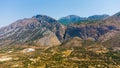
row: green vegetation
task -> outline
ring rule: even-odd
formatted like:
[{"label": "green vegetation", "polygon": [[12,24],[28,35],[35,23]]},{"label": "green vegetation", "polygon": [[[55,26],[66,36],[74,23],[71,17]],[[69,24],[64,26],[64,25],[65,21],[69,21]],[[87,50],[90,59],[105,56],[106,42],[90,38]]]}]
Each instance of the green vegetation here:
[{"label": "green vegetation", "polygon": [[78,25],[83,24],[88,24],[86,25],[91,24],[95,24],[99,23],[99,20],[86,20],[84,21],[73,23]]},{"label": "green vegetation", "polygon": [[[120,53],[118,52],[114,52],[110,51],[105,53],[97,53],[96,51],[94,52],[95,51],[90,51],[90,50],[86,48],[88,47],[75,47],[65,48],[64,46],[60,46],[48,47],[43,48],[35,46],[27,46],[23,45],[25,46],[16,46],[8,47],[10,48],[3,53],[1,51],[0,56],[1,59],[1,56],[8,56],[13,58],[11,60],[7,60],[3,62],[0,61],[0,66],[3,68],[119,68],[120,62]],[[35,51],[27,52],[26,50],[27,48],[31,48],[35,49]],[[93,44],[96,42],[90,42],[89,40],[89,42],[91,45],[88,46],[94,46]],[[12,49],[12,52],[9,53],[9,51],[11,51]],[[85,43],[87,42],[82,42]]]}]

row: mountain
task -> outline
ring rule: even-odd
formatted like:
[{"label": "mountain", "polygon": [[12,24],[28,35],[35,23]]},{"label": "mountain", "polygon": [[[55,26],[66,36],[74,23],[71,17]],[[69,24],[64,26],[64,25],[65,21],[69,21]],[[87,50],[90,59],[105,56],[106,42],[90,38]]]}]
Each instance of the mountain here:
[{"label": "mountain", "polygon": [[[0,29],[0,45],[9,45],[20,44],[31,43],[35,45],[39,43],[39,45],[59,45],[63,38],[62,35],[63,37],[64,30],[64,26],[59,23],[54,19],[48,16],[44,15],[37,15],[35,16],[31,17],[33,18],[27,18],[19,20],[18,20],[15,22],[7,26]],[[42,42],[38,42],[40,41],[41,38],[42,40]]]},{"label": "mountain", "polygon": [[119,25],[120,20],[119,22],[120,16],[119,18],[119,13],[116,14],[108,17],[108,15],[96,15],[89,17],[88,18],[97,20],[100,19],[102,20],[97,21],[93,21],[96,23],[90,23],[88,22],[92,22],[90,21],[87,22],[89,23],[81,23],[83,24],[75,23],[70,22],[72,21],[85,20],[86,18],[80,18],[79,16],[71,15],[64,18],[62,18],[68,20],[69,18],[69,23],[72,23],[67,26],[65,26],[60,23],[56,20],[48,16],[44,15],[38,15],[34,16],[31,18],[27,18],[19,20],[5,27],[2,27],[0,30],[0,45],[5,45],[24,44],[41,45],[41,46],[48,45],[52,46],[53,45],[60,45],[62,43],[68,41],[66,40],[71,40],[72,38],[77,37],[82,38],[80,39],[85,40],[90,39],[96,41],[100,41],[104,42],[109,40],[114,37],[119,35],[120,26]]},{"label": "mountain", "polygon": [[[118,13],[114,15],[107,18],[101,20],[94,23],[84,23],[80,24],[76,23],[68,25],[66,29],[64,38],[65,40],[69,40],[77,36],[78,37],[79,37],[84,40],[91,39],[91,40],[103,43],[103,45],[105,45],[107,47],[120,47],[119,44],[120,42],[118,41],[120,38],[119,33],[120,35],[120,17],[119,15],[120,13]],[[112,44],[109,44],[110,43]]]},{"label": "mountain", "polygon": [[109,17],[109,15],[105,14],[101,15],[96,15],[90,16],[89,15],[88,20],[100,20],[105,19]]},{"label": "mountain", "polygon": [[[106,38],[107,38],[107,41],[102,44],[107,45],[109,44],[111,46],[108,46],[108,47],[112,46],[111,47],[115,48],[118,47],[119,49],[120,45],[119,46],[120,42],[119,39],[120,41],[120,12],[119,12],[110,17],[106,19],[101,22],[101,25],[111,26],[110,29],[114,28],[115,30],[116,28],[116,31],[112,31],[108,33],[101,37],[103,38],[101,39]],[[104,23],[103,24],[103,22],[104,22]],[[108,41],[108,39],[109,39],[109,40]]]},{"label": "mountain", "polygon": [[[87,19],[85,18],[80,18],[79,16],[71,15],[64,18],[62,18],[68,20],[69,18],[69,23],[72,23],[67,26],[65,26],[60,23],[56,20],[48,16],[44,15],[38,15],[34,16],[31,18],[27,18],[19,20],[5,27],[2,27],[0,30],[0,45],[5,45],[24,44],[41,45],[41,46],[48,45],[52,46],[53,45],[60,45],[62,43],[72,39],[72,38],[77,37],[81,38],[83,40],[92,39],[90,40],[96,41],[105,42],[111,39],[119,36],[120,26],[119,27],[120,23],[120,13],[118,13],[112,16],[104,15],[94,15],[87,18],[93,19],[96,20],[100,19],[98,20],[100,21],[93,21],[96,23],[89,23],[90,22],[92,21],[87,21],[88,23],[83,23],[81,24],[77,23],[73,23],[70,21],[74,20],[72,21],[83,20]],[[116,42],[116,46],[118,46],[119,42],[118,45]]]},{"label": "mountain", "polygon": [[68,25],[72,23],[81,23],[92,22],[105,19],[109,17],[109,15],[105,14],[101,15],[95,15],[87,17],[80,17],[76,15],[71,15],[64,17],[60,18],[58,21],[64,25]]},{"label": "mountain", "polygon": [[[73,25],[69,25],[66,30],[65,35],[64,39],[65,38],[67,40],[77,36],[85,40],[89,38],[93,38],[92,39],[97,41],[100,39],[98,38],[109,32],[113,30],[118,30],[116,28],[112,28],[112,26],[106,26],[104,25],[102,26],[98,24],[79,24],[81,25],[75,24],[71,24]],[[111,28],[110,29],[110,27],[111,27]]]},{"label": "mountain", "polygon": [[70,16],[63,17],[58,20],[60,22],[65,25],[67,25],[73,23],[80,22],[86,20],[86,18],[84,17],[80,17],[76,15],[68,15]]},{"label": "mountain", "polygon": [[[98,21],[88,21],[87,19],[87,23],[72,23],[66,26],[63,25],[56,20],[48,16],[44,15],[38,15],[34,16],[31,18],[27,18],[19,20],[5,27],[0,28],[0,60],[0,66],[3,68],[120,68],[120,19],[120,12],[114,15]],[[98,19],[97,17],[95,20]],[[1,46],[5,46],[3,47],[1,47]]]}]

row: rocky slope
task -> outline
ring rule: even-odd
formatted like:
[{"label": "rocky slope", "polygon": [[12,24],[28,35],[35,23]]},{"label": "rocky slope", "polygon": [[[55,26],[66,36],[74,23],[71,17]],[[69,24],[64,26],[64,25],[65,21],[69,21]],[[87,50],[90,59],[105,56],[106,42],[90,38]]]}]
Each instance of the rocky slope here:
[{"label": "rocky slope", "polygon": [[117,31],[116,32],[120,30],[111,25],[107,26],[108,25],[93,24],[79,24],[81,25],[75,24],[71,24],[73,25],[69,25],[66,30],[64,38],[66,39],[64,40],[67,40],[77,36],[85,40],[89,38],[94,38],[92,39],[98,41],[100,37],[104,35],[113,31]]},{"label": "rocky slope", "polygon": [[[59,23],[54,19],[50,17],[43,15],[37,15],[35,16],[34,16],[31,18],[22,19],[17,21],[13,23],[8,26],[4,27],[0,29],[0,45],[7,45],[18,44],[22,44],[32,42],[34,43],[35,40],[35,43],[37,39],[38,40],[42,38],[42,41],[44,41],[40,43],[45,45],[47,45],[45,44],[44,43],[46,43],[46,39],[49,39],[49,40],[48,40],[50,44],[56,45],[60,44],[60,41],[62,41],[64,32],[64,26]],[[50,42],[50,39],[53,39],[52,40],[52,42]],[[51,36],[52,37],[47,37],[47,36]],[[46,37],[45,39],[43,38]],[[48,43],[47,46],[48,45],[49,45]]]},{"label": "rocky slope", "polygon": [[77,36],[84,40],[91,39],[95,41],[98,41],[106,43],[106,42],[111,40],[116,40],[116,42],[114,42],[112,41],[112,45],[110,46],[119,46],[119,42],[118,39],[114,39],[116,38],[120,38],[119,33],[120,35],[120,13],[118,13],[114,15],[107,18],[103,20],[98,21],[96,22],[95,20],[95,23],[86,23],[78,24],[80,23],[75,24],[71,24],[67,26],[64,37],[65,41],[66,40],[73,38]]}]

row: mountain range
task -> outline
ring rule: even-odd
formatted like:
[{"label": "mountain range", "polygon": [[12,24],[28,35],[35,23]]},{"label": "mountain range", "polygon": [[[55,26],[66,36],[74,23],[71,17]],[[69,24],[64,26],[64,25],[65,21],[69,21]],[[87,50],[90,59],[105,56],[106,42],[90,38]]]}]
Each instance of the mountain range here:
[{"label": "mountain range", "polygon": [[[120,31],[119,32],[120,26],[119,27],[120,17],[120,13],[116,13],[116,14],[112,16],[106,15],[94,15],[87,18],[83,18],[78,16],[72,15],[65,17],[62,18],[58,21],[48,16],[44,15],[38,15],[34,16],[31,18],[27,18],[19,20],[5,27],[2,27],[0,30],[0,46],[6,45],[23,44],[27,44],[31,43],[35,45],[44,45],[42,46],[51,45],[52,46],[56,45],[60,45],[62,43],[75,37],[78,37],[82,39],[83,40],[92,39],[90,40],[104,42],[109,41],[116,36],[118,36]],[[67,26],[61,24],[60,20],[62,19],[65,20],[69,22]],[[117,46],[117,43],[120,43],[118,42],[113,46]],[[82,23],[80,22],[78,21],[82,21]],[[74,23],[75,22],[77,23]]]},{"label": "mountain range", "polygon": [[58,21],[64,25],[68,25],[72,23],[79,23],[91,21],[101,20],[109,17],[109,15],[105,14],[101,15],[95,15],[87,17],[80,17],[76,15],[69,15],[65,17],[60,18]]},{"label": "mountain range", "polygon": [[[0,45],[2,45],[6,44],[4,45],[8,44],[6,45],[11,44],[20,44],[32,42],[43,44],[47,45],[48,43],[53,44],[51,43],[53,42],[55,42],[56,45],[61,43],[59,42],[62,41],[63,37],[64,30],[64,26],[59,23],[54,19],[50,17],[43,15],[35,15],[37,16],[33,16],[32,18],[29,18],[18,20],[15,22],[7,26],[0,29]],[[42,41],[39,40],[42,39]],[[48,42],[46,41],[48,41],[50,42]],[[52,42],[51,42],[50,41],[52,41]]]},{"label": "mountain range", "polygon": [[54,18],[44,15],[37,15],[30,18],[26,18],[18,20],[7,26],[0,28],[0,66],[3,68],[120,68],[120,17],[120,12],[117,13],[111,16],[104,14],[106,15],[95,15],[88,17],[80,17],[75,15],[71,15],[66,17],[60,18],[60,20],[52,19]]}]

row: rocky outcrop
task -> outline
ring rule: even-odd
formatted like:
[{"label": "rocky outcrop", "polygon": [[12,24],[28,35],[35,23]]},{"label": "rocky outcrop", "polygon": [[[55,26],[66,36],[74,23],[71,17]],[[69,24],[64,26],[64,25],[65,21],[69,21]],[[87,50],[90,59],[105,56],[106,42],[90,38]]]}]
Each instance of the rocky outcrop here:
[{"label": "rocky outcrop", "polygon": [[53,46],[60,45],[61,44],[57,37],[54,33],[50,31],[45,31],[47,32],[43,33],[44,37],[42,37],[42,38],[35,41],[33,42],[37,44],[35,45],[42,46]]},{"label": "rocky outcrop", "polygon": [[78,37],[75,37],[63,43],[62,46],[69,47],[82,47],[82,39]]}]

